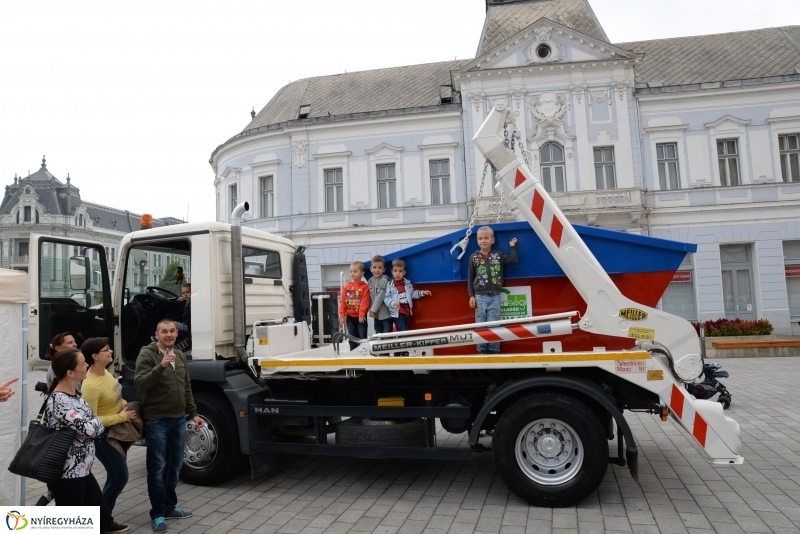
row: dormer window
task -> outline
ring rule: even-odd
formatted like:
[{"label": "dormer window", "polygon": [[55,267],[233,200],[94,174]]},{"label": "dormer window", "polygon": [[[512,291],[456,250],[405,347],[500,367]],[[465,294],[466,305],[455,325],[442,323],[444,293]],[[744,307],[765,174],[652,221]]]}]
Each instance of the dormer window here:
[{"label": "dormer window", "polygon": [[24,222],[31,222],[31,207],[29,206],[25,206],[24,209],[24,214],[23,218]]},{"label": "dormer window", "polygon": [[439,86],[440,105],[441,104],[453,103],[453,90],[452,86],[448,85]]},{"label": "dormer window", "polygon": [[310,113],[311,107],[311,105],[301,105],[299,109],[298,119],[303,119],[308,118]]}]

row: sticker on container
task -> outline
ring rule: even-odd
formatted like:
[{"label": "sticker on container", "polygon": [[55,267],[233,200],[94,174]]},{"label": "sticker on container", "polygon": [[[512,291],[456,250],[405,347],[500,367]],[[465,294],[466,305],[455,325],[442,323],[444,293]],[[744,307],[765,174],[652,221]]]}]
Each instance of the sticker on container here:
[{"label": "sticker on container", "polygon": [[655,329],[650,328],[634,327],[630,327],[628,330],[628,338],[634,338],[643,340],[654,341],[655,337]]},{"label": "sticker on container", "polygon": [[616,363],[616,373],[646,373],[646,360],[617,360]]},{"label": "sticker on container", "polygon": [[642,321],[646,319],[648,315],[645,311],[635,308],[624,308],[619,311],[619,316],[624,319],[631,321]]}]

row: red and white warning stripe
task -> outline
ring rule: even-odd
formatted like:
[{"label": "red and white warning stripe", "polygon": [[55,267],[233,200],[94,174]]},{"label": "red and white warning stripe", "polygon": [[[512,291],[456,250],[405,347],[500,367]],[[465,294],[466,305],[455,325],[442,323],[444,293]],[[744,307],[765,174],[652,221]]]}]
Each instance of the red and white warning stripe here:
[{"label": "red and white warning stripe", "polygon": [[720,439],[707,422],[695,409],[693,397],[683,388],[673,383],[670,388],[663,391],[660,395],[675,416],[704,449]]},{"label": "red and white warning stripe", "polygon": [[[557,214],[559,209],[554,209],[550,204],[554,202],[549,196],[541,192],[542,185],[535,182],[535,187],[531,188],[520,197],[520,200],[530,207],[530,209],[536,219],[543,227],[546,233],[554,245],[559,248],[568,241],[568,232],[565,234],[565,222],[561,220]],[[521,166],[514,171],[514,177],[513,184],[515,189],[526,183],[529,179],[523,171],[523,167]]]},{"label": "red and white warning stripe", "polygon": [[473,333],[473,339],[475,343],[487,343],[505,341],[512,341],[546,336],[570,334],[572,331],[572,323],[568,320],[542,324],[532,324],[512,325],[504,327],[495,327],[480,329],[476,329]]}]

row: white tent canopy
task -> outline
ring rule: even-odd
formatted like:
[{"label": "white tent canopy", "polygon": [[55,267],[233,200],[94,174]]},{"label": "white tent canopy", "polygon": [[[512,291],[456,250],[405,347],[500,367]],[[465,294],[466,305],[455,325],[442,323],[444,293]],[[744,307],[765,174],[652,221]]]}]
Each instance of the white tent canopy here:
[{"label": "white tent canopy", "polygon": [[0,404],[0,506],[20,505],[21,495],[21,478],[10,473],[7,468],[21,444],[20,438],[21,416],[23,405],[22,381],[25,362],[25,350],[23,346],[23,304],[27,304],[27,273],[20,271],[0,269],[0,349],[0,383],[15,377],[20,377],[20,381],[14,384],[17,393],[4,403]]}]

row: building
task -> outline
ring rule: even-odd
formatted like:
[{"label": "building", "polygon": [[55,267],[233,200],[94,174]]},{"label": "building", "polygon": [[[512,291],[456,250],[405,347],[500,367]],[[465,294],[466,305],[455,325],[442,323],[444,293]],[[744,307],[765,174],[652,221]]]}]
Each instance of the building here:
[{"label": "building", "polygon": [[475,59],[383,69],[298,80],[282,88],[242,131],[215,149],[211,156],[217,199],[217,220],[227,221],[233,205],[248,199],[257,212],[246,224],[283,235],[307,247],[310,282],[318,288],[337,287],[340,273],[350,261],[396,250],[463,227],[477,208],[477,220],[509,219],[470,140],[492,106],[500,100],[516,113],[514,128],[522,135],[513,140],[572,222],[698,243],[698,253],[687,259],[662,299],[662,308],[692,320],[727,318],[768,319],[780,335],[800,332],[800,26],[628,43],[611,43],[587,0],[486,0],[486,17]]},{"label": "building", "polygon": [[[64,183],[50,173],[43,156],[41,167],[38,171],[23,178],[15,177],[14,183],[6,186],[0,209],[0,238],[2,245],[0,267],[28,271],[29,237],[31,233],[63,238],[94,241],[103,245],[111,281],[114,277],[120,242],[124,235],[140,228],[140,214],[83,201],[79,190],[68,175]],[[59,287],[68,292],[62,283],[66,279],[67,261],[70,257],[88,254],[90,262],[99,262],[99,252],[96,248],[89,252],[62,244],[42,251],[39,255],[43,272],[52,272],[52,288]],[[136,272],[136,281],[144,286],[158,284],[169,261],[154,252],[142,274]],[[171,217],[153,219],[153,227],[184,223],[184,221]],[[100,278],[99,263],[93,263],[91,286],[99,288],[101,283]]]}]

